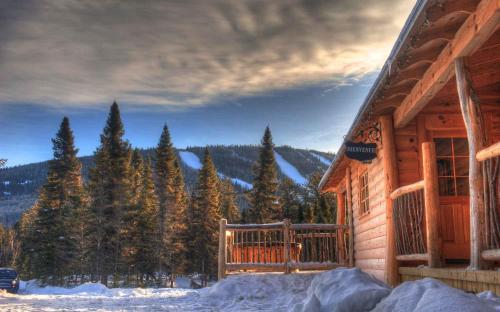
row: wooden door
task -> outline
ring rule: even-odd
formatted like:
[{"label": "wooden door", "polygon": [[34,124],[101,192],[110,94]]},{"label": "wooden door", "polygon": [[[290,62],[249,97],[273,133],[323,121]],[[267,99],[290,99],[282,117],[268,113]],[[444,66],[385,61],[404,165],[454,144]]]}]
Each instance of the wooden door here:
[{"label": "wooden door", "polygon": [[467,139],[458,137],[454,138],[433,138],[436,145],[436,153],[438,166],[441,218],[441,227],[443,239],[443,255],[446,260],[466,260],[470,258],[470,229],[468,168],[469,160]]}]

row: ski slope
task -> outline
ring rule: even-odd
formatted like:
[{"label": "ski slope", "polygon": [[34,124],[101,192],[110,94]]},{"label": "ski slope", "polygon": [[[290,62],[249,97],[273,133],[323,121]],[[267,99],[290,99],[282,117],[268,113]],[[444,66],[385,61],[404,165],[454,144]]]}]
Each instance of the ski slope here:
[{"label": "ski slope", "polygon": [[[179,151],[179,154],[182,162],[184,162],[187,166],[196,170],[200,170],[202,168],[202,164],[198,156],[192,152],[188,151]],[[229,178],[232,182],[234,184],[238,185],[243,188],[246,189],[250,189],[252,188],[252,184],[237,178],[228,177],[221,173],[218,173],[219,177],[224,178]]]},{"label": "ski slope", "polygon": [[305,185],[309,182],[304,178],[295,167],[285,160],[280,154],[275,151],[275,153],[274,151],[276,161],[281,172],[289,178],[296,183],[301,185]]},{"label": "ski slope", "polygon": [[328,159],[318,154],[311,151],[308,152],[314,157],[318,159],[319,161],[328,166],[330,166],[330,165],[332,161],[331,161]]}]

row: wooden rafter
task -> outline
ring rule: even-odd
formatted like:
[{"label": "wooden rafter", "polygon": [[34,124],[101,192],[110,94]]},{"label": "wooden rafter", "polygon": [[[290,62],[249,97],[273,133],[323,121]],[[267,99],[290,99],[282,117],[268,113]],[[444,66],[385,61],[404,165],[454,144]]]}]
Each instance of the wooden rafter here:
[{"label": "wooden rafter", "polygon": [[453,0],[449,1],[439,2],[430,8],[426,12],[426,20],[430,23],[434,23],[445,16],[457,12],[462,12],[469,13],[473,13],[478,4],[480,0]]},{"label": "wooden rafter", "polygon": [[403,100],[401,104],[394,113],[395,126],[398,128],[405,127],[439,90],[443,87],[453,74],[454,60],[459,57],[469,55],[482,45],[497,28],[500,17],[500,0],[482,0],[475,13],[471,14],[458,31],[454,39],[445,47],[436,60],[429,68],[421,79],[414,87],[409,95]]}]

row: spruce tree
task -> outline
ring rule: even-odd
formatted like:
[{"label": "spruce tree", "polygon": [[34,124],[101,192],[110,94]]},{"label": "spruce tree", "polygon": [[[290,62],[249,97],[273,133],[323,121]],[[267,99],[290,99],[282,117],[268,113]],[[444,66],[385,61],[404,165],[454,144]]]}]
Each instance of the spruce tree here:
[{"label": "spruce tree", "polygon": [[93,214],[92,223],[92,244],[93,272],[106,286],[108,275],[113,273],[115,284],[121,269],[122,236],[123,215],[131,203],[131,191],[130,172],[131,150],[128,142],[123,139],[124,129],[117,103],[115,101],[110,109],[106,125],[101,136],[101,143],[94,155],[95,166],[90,173],[89,187],[92,199],[91,206]]},{"label": "spruce tree", "polygon": [[160,271],[167,266],[177,272],[184,272],[186,267],[185,261],[187,249],[187,228],[188,218],[187,214],[188,196],[186,192],[184,180],[175,149],[174,149],[168,128],[165,124],[162,132],[159,143],[156,149],[156,186],[159,202],[158,218],[159,230],[159,238],[161,251],[158,270]]},{"label": "spruce tree", "polygon": [[336,204],[333,197],[329,194],[321,194],[319,191],[318,186],[322,176],[322,172],[314,172],[309,178],[308,183],[306,187],[305,203],[306,207],[305,216],[306,222],[311,223],[334,223],[334,214],[336,210]]},{"label": "spruce tree", "polygon": [[221,210],[223,217],[227,219],[229,223],[233,223],[233,224],[241,222],[241,213],[236,201],[236,194],[233,187],[232,181],[229,179],[223,179],[220,184],[221,202]]},{"label": "spruce tree", "polygon": [[141,176],[141,182],[138,201],[134,204],[137,207],[136,212],[131,230],[131,253],[132,263],[136,272],[140,274],[140,280],[143,284],[144,275],[153,276],[157,265],[158,233],[158,225],[156,221],[158,210],[158,202],[155,190],[151,165],[150,160],[144,164]]},{"label": "spruce tree", "polygon": [[53,144],[54,158],[49,163],[47,181],[42,188],[37,204],[35,220],[35,225],[38,236],[38,242],[35,248],[37,255],[33,270],[43,281],[52,284],[61,283],[65,274],[72,273],[71,267],[74,263],[78,242],[78,237],[74,236],[74,212],[86,204],[81,174],[81,165],[76,155],[78,151],[74,146],[74,140],[68,118],[64,117],[56,137],[52,140]]},{"label": "spruce tree", "polygon": [[191,258],[192,270],[198,272],[204,272],[210,274],[215,274],[217,270],[218,234],[219,226],[219,222],[222,216],[220,209],[220,202],[219,181],[215,167],[208,149],[206,147],[203,160],[203,166],[199,173],[198,182],[194,194],[191,211],[190,232],[192,236],[191,243]]},{"label": "spruce tree", "polygon": [[272,141],[272,136],[269,127],[266,127],[264,135],[261,144],[258,162],[255,169],[256,173],[253,183],[253,188],[250,194],[250,206],[249,214],[250,222],[259,223],[267,223],[277,221],[279,220],[282,214],[277,194],[278,188],[278,184],[277,171],[274,153],[274,145]]},{"label": "spruce tree", "polygon": [[279,188],[279,198],[283,213],[283,218],[289,219],[294,223],[299,223],[302,221],[299,217],[299,212],[301,204],[302,191],[300,186],[296,184],[289,178],[285,177],[281,182]]}]

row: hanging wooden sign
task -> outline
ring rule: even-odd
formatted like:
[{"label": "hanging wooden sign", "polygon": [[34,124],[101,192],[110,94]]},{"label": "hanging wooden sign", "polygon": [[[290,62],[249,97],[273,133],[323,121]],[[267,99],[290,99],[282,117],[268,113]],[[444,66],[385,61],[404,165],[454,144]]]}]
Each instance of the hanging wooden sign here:
[{"label": "hanging wooden sign", "polygon": [[356,143],[348,140],[345,144],[346,148],[346,152],[345,154],[348,158],[353,159],[364,162],[369,162],[373,159],[377,157],[377,143]]}]

